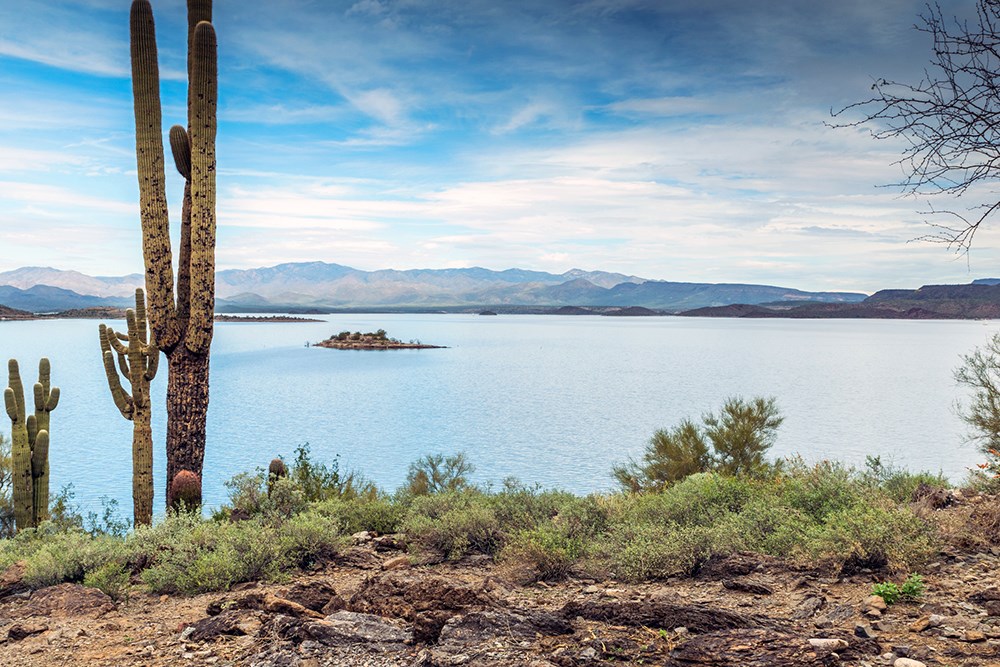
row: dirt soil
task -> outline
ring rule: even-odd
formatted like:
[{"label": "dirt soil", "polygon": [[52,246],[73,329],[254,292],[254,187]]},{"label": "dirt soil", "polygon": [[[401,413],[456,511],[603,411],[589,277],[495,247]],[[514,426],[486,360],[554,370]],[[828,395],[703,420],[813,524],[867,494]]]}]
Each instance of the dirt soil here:
[{"label": "dirt soil", "polygon": [[0,577],[0,665],[41,667],[69,665],[158,666],[196,665],[274,667],[497,665],[501,666],[566,667],[581,665],[762,666],[839,665],[843,667],[1000,666],[1000,546],[978,551],[945,550],[921,570],[928,590],[919,602],[900,602],[886,607],[870,596],[872,584],[892,577],[880,572],[833,573],[796,570],[775,559],[743,553],[706,563],[697,577],[638,584],[582,579],[522,586],[485,556],[458,562],[414,567],[394,539],[362,534],[335,561],[281,584],[250,584],[231,591],[189,597],[146,594],[136,587],[128,600],[115,603],[99,591],[71,583],[34,591],[25,591],[16,565]]}]

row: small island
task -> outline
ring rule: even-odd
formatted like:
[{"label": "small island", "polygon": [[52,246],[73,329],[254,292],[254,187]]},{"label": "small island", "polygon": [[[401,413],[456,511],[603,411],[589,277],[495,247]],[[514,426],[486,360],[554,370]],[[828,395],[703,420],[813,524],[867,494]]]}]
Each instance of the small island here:
[{"label": "small island", "polygon": [[379,329],[378,331],[365,333],[344,331],[328,339],[315,344],[315,346],[337,349],[354,350],[379,350],[402,349],[443,349],[444,346],[431,345],[412,340],[408,343],[388,336],[385,330]]}]

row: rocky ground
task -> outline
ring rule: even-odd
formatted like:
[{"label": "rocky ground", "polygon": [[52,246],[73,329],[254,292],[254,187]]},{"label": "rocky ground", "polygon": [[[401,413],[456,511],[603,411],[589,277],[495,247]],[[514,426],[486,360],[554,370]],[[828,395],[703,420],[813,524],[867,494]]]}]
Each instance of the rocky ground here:
[{"label": "rocky ground", "polygon": [[572,580],[555,584],[512,585],[510,569],[498,568],[486,557],[474,557],[459,563],[413,566],[394,537],[358,534],[355,545],[321,568],[282,584],[249,585],[233,591],[189,597],[134,593],[118,604],[99,591],[68,583],[28,593],[20,582],[21,569],[16,564],[0,578],[0,665],[44,667],[51,665],[321,667],[494,665],[498,666],[571,667],[580,665],[767,666],[1000,666],[1000,547],[976,553],[947,549],[921,570],[928,588],[921,601],[886,606],[870,595],[872,585],[887,575],[863,571],[847,575],[793,569],[777,559],[741,554],[707,563],[696,577],[633,585],[612,581]]}]

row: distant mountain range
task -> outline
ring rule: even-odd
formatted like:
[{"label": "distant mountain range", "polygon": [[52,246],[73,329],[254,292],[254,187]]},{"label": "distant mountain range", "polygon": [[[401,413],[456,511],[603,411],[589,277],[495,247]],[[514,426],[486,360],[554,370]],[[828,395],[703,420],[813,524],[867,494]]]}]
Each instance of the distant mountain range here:
[{"label": "distant mountain range", "polygon": [[[244,270],[225,270],[217,273],[217,310],[223,312],[328,310],[335,309],[435,309],[465,307],[524,306],[556,307],[567,306],[618,307],[636,306],[673,312],[703,307],[774,302],[816,302],[855,303],[865,299],[865,294],[845,292],[811,292],[767,285],[690,283],[648,280],[635,276],[599,271],[571,270],[561,274],[515,269],[496,271],[481,268],[392,270],[364,271],[333,263],[307,262]],[[142,274],[114,277],[98,277],[50,268],[28,267],[0,273],[0,305],[39,313],[81,308],[128,306],[135,288],[143,284]]]}]

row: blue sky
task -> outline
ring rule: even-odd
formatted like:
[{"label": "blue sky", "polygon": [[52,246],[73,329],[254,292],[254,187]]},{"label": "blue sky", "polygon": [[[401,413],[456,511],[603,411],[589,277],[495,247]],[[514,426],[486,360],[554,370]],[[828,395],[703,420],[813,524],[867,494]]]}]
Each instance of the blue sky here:
[{"label": "blue sky", "polygon": [[[911,27],[925,6],[918,0],[775,0],[755,4],[740,0],[356,0],[216,0],[215,21],[220,43],[219,268],[244,268],[319,259],[362,268],[516,267],[561,272],[571,268],[600,269],[666,280],[771,283],[810,289],[876,290],[1000,275],[1000,234],[983,229],[968,261],[939,246],[908,241],[925,233],[926,202],[877,186],[899,180],[898,145],[873,141],[864,130],[826,128],[830,110],[865,97],[875,76],[915,81],[929,58],[928,38]],[[141,271],[128,49],[128,0],[2,1],[0,14],[0,271],[27,265],[56,266],[101,276]],[[153,0],[160,46],[165,128],[184,119],[184,1]],[[171,216],[179,215],[182,183],[170,170]],[[944,12],[969,15],[969,1],[944,2]]]}]

